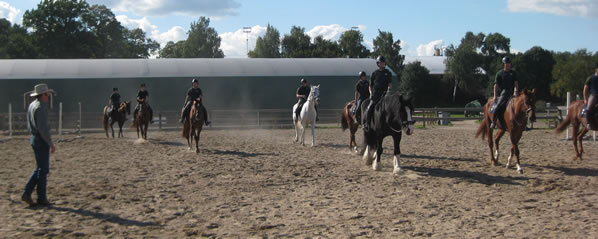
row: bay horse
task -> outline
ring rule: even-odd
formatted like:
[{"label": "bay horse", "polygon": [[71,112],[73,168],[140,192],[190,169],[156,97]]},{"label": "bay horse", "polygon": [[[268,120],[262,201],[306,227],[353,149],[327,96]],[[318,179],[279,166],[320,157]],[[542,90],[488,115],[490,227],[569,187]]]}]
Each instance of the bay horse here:
[{"label": "bay horse", "polygon": [[192,107],[188,116],[183,123],[183,127],[182,136],[187,139],[189,149],[191,149],[193,140],[195,140],[195,145],[196,153],[200,153],[199,147],[199,143],[200,135],[203,126],[205,122],[204,115],[205,108],[203,106],[200,100],[194,100]]},{"label": "bay horse", "polygon": [[[572,139],[576,154],[576,159],[582,160],[583,148],[582,144],[582,140],[584,136],[590,129],[587,128],[587,121],[586,117],[581,117],[581,111],[584,106],[583,100],[579,100],[571,104],[568,110],[567,116],[565,119],[555,130],[556,133],[561,133],[567,128],[570,123],[572,127]],[[598,114],[595,113],[591,120],[591,125],[598,125]],[[596,105],[593,112],[598,112],[598,105]],[[579,131],[579,127],[581,124],[581,131]],[[579,149],[578,146],[578,141],[579,143]]]},{"label": "bay horse", "polygon": [[298,102],[293,106],[292,117],[296,132],[295,142],[300,142],[303,146],[304,144],[305,128],[311,125],[312,139],[312,147],[315,146],[315,142],[314,129],[315,129],[317,112],[315,110],[315,105],[319,103],[319,85],[315,86],[311,86],[311,90],[306,102],[304,103],[298,119],[295,113],[298,106]]},{"label": "bay horse", "polygon": [[[403,130],[408,135],[412,135],[414,131],[414,126],[415,122],[412,118],[414,110],[411,98],[400,95],[396,93],[390,93],[384,96],[375,107],[374,114],[368,130],[364,129],[364,147],[363,159],[366,165],[371,165],[376,172],[381,169],[380,161],[383,151],[383,139],[388,136],[392,136],[394,144],[394,168],[393,173],[397,174],[401,171],[400,164],[400,159],[401,155],[400,146]],[[371,99],[365,99],[361,106],[362,119],[365,119],[368,105]]]},{"label": "bay horse", "polygon": [[110,111],[110,106],[105,106],[102,118],[102,124],[105,131],[107,137],[109,138],[108,129],[109,125],[112,132],[112,138],[115,138],[114,133],[113,124],[117,121],[119,127],[118,138],[124,137],[123,134],[122,127],[127,119],[125,115],[130,115],[130,102],[126,101],[127,102],[121,102],[117,111],[115,112]]},{"label": "bay horse", "polygon": [[355,140],[355,134],[358,129],[360,124],[359,123],[355,123],[355,118],[352,112],[352,110],[355,104],[355,100],[353,100],[346,103],[342,111],[342,116],[340,120],[341,126],[342,126],[342,130],[345,131],[349,129],[350,134],[349,149],[357,152],[358,148],[357,144]]},{"label": "bay horse", "polygon": [[[515,156],[517,160],[516,162],[517,172],[521,174],[523,173],[520,163],[520,153],[518,145],[524,131],[526,130],[528,121],[535,122],[536,118],[535,114],[536,90],[532,89],[531,91],[524,89],[521,95],[514,97],[509,101],[504,113],[499,122],[501,126],[493,140],[493,130],[490,126],[493,115],[489,111],[494,102],[490,98],[484,107],[484,117],[477,131],[475,136],[488,137],[488,144],[490,151],[491,166],[497,166],[499,155],[499,142],[502,136],[508,131],[510,135],[510,140],[512,145],[510,154],[505,168],[510,168],[511,159]],[[493,146],[495,146],[496,150],[494,155]]]},{"label": "bay horse", "polygon": [[141,134],[141,138],[147,140],[147,133],[149,124],[152,119],[151,118],[150,113],[148,109],[148,106],[143,99],[139,99],[138,102],[140,106],[140,108],[135,117],[135,119],[133,123],[133,128],[134,126],[137,130],[137,137],[140,138],[140,132]]}]

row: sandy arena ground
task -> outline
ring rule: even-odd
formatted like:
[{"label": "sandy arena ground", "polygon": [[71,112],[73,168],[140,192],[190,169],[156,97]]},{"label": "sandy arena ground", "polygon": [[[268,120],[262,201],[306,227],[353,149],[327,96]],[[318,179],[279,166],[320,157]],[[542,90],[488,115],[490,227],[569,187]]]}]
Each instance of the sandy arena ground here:
[{"label": "sandy arena ground", "polygon": [[125,139],[107,139],[101,134],[89,134],[77,139],[72,136],[58,137],[57,153],[52,156],[48,190],[53,206],[48,208],[29,208],[19,199],[24,185],[34,166],[32,150],[25,135],[0,141],[0,238],[55,237],[136,237],[164,238],[199,237],[228,238],[283,237],[348,238],[352,237],[395,238],[429,237],[446,238],[598,238],[598,142],[587,142],[584,162],[572,161],[574,154],[572,144],[547,130],[535,130],[524,134],[521,145],[522,162],[525,173],[521,176],[513,169],[504,169],[510,147],[507,137],[502,139],[500,167],[490,168],[487,142],[473,137],[477,124],[470,122],[448,127],[418,129],[413,136],[403,136],[402,174],[392,175],[392,140],[387,137],[381,172],[375,172],[364,164],[359,156],[350,153],[347,146],[348,134],[338,128],[316,129],[316,147],[303,147],[291,142],[295,132],[290,129],[258,130],[207,130],[202,133],[202,152],[198,155],[187,150],[186,143],[177,132],[149,132],[150,141],[140,143],[132,132],[127,132]]}]

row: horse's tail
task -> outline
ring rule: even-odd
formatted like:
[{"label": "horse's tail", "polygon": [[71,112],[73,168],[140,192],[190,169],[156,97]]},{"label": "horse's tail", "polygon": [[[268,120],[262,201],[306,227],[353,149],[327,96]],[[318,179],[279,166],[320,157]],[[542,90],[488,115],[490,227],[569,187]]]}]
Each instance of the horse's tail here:
[{"label": "horse's tail", "polygon": [[485,138],[490,126],[490,122],[488,112],[488,105],[487,103],[484,107],[484,116],[482,121],[477,131],[475,136],[476,138],[480,136],[481,134],[482,138]]},{"label": "horse's tail", "polygon": [[568,113],[567,116],[555,130],[556,135],[557,134],[563,132],[573,121],[576,116],[576,113],[573,106],[568,109]]},{"label": "horse's tail", "polygon": [[107,107],[105,107],[104,110],[104,112],[102,116],[102,125],[105,131],[108,129],[108,122],[107,111]]},{"label": "horse's tail", "polygon": [[349,127],[349,123],[347,122],[348,118],[347,120],[348,115],[347,114],[347,110],[345,106],[341,114],[340,122],[342,127],[342,131],[344,131],[348,129]]},{"label": "horse's tail", "polygon": [[182,133],[182,137],[184,138],[188,138],[189,136],[189,123],[188,121],[190,120],[184,120],[183,122]]}]

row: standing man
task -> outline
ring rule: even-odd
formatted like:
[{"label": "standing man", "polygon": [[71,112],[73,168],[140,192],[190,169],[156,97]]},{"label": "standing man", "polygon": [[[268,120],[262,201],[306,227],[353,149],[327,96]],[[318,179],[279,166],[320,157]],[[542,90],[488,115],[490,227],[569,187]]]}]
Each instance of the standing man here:
[{"label": "standing man", "polygon": [[590,119],[593,117],[595,105],[598,104],[598,63],[596,63],[595,68],[595,73],[588,78],[585,84],[583,92],[584,94],[584,104],[587,104],[586,111],[586,118],[587,124],[586,128],[589,130],[597,130],[598,126],[592,125]]},{"label": "standing man", "polygon": [[[192,82],[192,87],[188,89],[186,97],[184,106],[182,111],[181,116],[180,122],[183,123],[184,121],[188,116],[190,112],[193,101],[202,99],[203,93],[202,95],[202,91],[199,87],[199,83],[198,79],[193,79]],[[206,109],[204,104],[204,113],[203,111],[205,122],[204,120],[204,125],[209,126],[211,122],[208,119],[207,109]],[[203,106],[203,102],[202,100],[202,104]]]},{"label": "standing man", "polygon": [[[503,114],[509,101],[513,96],[517,96],[519,94],[518,87],[518,83],[515,72],[511,68],[511,59],[507,56],[502,59],[504,66],[504,68],[496,74],[495,79],[493,90],[493,101],[495,102],[496,106],[493,119],[490,128],[496,128],[497,122]],[[500,94],[498,100],[497,99],[498,91]]]},{"label": "standing man", "polygon": [[118,88],[113,88],[113,92],[110,97],[110,105],[111,107],[109,113],[109,117],[112,117],[114,113],[120,106],[120,99],[121,97],[118,91]]},{"label": "standing man", "polygon": [[45,84],[39,84],[34,86],[34,91],[29,95],[37,98],[28,106],[27,117],[27,126],[31,134],[30,140],[34,153],[37,167],[33,172],[26,184],[21,199],[32,207],[34,204],[31,195],[35,187],[37,191],[37,204],[43,206],[51,205],[47,198],[46,188],[47,184],[47,177],[49,170],[50,153],[54,153],[56,149],[52,141],[50,133],[50,128],[48,119],[49,103],[50,94],[55,92]]},{"label": "standing man", "polygon": [[355,87],[355,104],[353,110],[354,120],[357,125],[360,121],[361,109],[361,103],[366,99],[370,97],[369,84],[367,80],[366,74],[364,71],[360,71],[362,72],[359,72],[359,79]]},{"label": "standing man", "polygon": [[137,99],[138,103],[136,106],[134,113],[134,120],[136,120],[136,118],[137,114],[140,109],[140,103],[138,102],[143,102],[147,105],[149,113],[150,113],[150,122],[153,123],[153,111],[151,107],[148,102],[149,92],[145,90],[146,85],[147,84],[143,83],[140,85],[140,89],[138,92]]},{"label": "standing man", "polygon": [[[294,113],[298,116],[296,117],[299,118],[302,108],[308,97],[311,91],[311,88],[308,83],[306,79],[301,79],[301,86],[297,89],[296,94],[297,99],[298,97],[298,105]],[[316,111],[317,113],[317,105],[313,105]],[[319,119],[319,118],[316,113],[316,121],[320,120]]]},{"label": "standing man", "polygon": [[385,58],[382,56],[377,56],[376,63],[378,67],[377,71],[372,72],[369,89],[371,95],[371,99],[366,112],[366,118],[363,124],[363,129],[369,130],[369,125],[373,116],[374,109],[377,104],[386,93],[387,91],[392,89],[392,74],[386,67]]}]

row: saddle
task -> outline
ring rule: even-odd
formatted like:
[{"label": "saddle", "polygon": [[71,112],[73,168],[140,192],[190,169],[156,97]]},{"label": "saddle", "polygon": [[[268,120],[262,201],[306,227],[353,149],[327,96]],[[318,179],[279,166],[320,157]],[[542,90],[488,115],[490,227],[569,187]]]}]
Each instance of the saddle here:
[{"label": "saddle", "polygon": [[584,104],[582,107],[582,108],[580,112],[580,116],[583,118],[585,118],[586,117],[588,112],[587,111],[587,104]]}]

